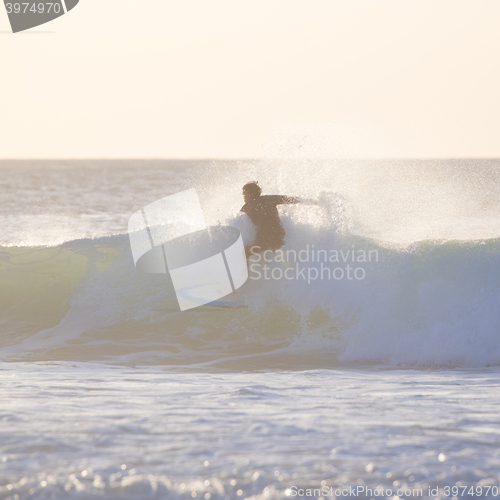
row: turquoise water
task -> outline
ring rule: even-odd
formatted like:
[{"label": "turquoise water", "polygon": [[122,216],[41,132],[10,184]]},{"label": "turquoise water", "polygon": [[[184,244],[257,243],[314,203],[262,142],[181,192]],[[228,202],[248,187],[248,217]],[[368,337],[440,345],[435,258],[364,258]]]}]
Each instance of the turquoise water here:
[{"label": "turquoise water", "polygon": [[[1,162],[0,265],[0,403],[0,498],[267,498],[344,496],[339,488],[365,488],[346,496],[397,498],[497,497],[498,469],[498,367],[500,363],[500,162],[492,160],[414,161],[377,162],[126,162]],[[167,276],[141,274],[134,269],[127,232],[128,217],[140,208],[166,195],[195,186],[208,225],[234,225],[250,243],[253,229],[240,209],[242,183],[258,179],[266,194],[280,193],[316,199],[319,204],[280,208],[287,236],[284,250],[310,251],[308,259],[269,264],[281,273],[289,266],[303,266],[305,278],[248,280],[237,299],[249,307],[237,310],[202,307],[180,314]],[[308,279],[323,266],[363,268],[363,279]],[[310,258],[312,248],[341,256],[339,261],[325,262]],[[370,262],[352,258],[373,251]]]}]

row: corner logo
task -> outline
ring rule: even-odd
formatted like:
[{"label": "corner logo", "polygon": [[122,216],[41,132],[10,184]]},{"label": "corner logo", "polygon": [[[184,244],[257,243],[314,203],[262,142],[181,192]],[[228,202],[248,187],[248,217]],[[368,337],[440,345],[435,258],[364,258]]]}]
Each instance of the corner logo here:
[{"label": "corner logo", "polygon": [[133,258],[137,270],[148,273],[157,273],[170,274],[180,308],[183,311],[218,300],[241,287],[248,280],[248,269],[242,237],[238,229],[228,226],[207,228],[195,188],[159,199],[136,212],[129,218],[128,231]]},{"label": "corner logo", "polygon": [[31,0],[27,1],[20,1],[4,0],[5,7],[8,15],[12,30],[14,33],[32,28],[51,21],[63,15],[74,8],[78,4],[79,0],[71,0],[35,1]]}]

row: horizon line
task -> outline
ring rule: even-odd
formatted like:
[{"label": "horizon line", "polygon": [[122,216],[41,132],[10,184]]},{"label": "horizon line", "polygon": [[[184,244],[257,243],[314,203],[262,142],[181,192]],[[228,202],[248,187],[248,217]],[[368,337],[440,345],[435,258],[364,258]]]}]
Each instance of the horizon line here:
[{"label": "horizon line", "polygon": [[276,160],[325,161],[390,161],[413,160],[500,160],[500,156],[496,157],[486,156],[474,156],[424,157],[426,156],[418,157],[338,157],[334,158],[328,157],[306,157],[302,158],[282,156],[283,157],[233,157],[229,158],[221,157],[194,157],[190,158],[166,157],[84,157],[71,157],[59,158],[55,157],[29,158],[0,158],[0,162],[15,161],[21,161],[25,162],[34,161],[118,161],[214,161],[259,161]]}]

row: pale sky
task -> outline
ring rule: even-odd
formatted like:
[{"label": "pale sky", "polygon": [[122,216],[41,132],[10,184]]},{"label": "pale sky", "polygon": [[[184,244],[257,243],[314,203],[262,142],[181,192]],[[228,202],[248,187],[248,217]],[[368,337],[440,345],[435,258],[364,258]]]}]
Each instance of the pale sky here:
[{"label": "pale sky", "polygon": [[5,10],[0,4],[0,158],[255,158],[265,156],[369,157],[500,157],[500,0],[187,0],[83,0],[65,16],[24,33],[12,34]]}]

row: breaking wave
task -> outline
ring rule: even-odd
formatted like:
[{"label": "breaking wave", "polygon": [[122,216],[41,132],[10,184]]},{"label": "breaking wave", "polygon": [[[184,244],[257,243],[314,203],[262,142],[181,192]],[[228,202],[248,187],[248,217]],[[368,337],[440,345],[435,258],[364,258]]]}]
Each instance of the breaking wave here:
[{"label": "breaking wave", "polygon": [[[126,234],[71,241],[55,247],[0,247],[0,295],[3,305],[0,358],[5,361],[75,360],[135,365],[157,364],[183,370],[220,370],[304,369],[344,365],[377,364],[420,367],[433,366],[480,367],[500,364],[500,239],[480,241],[426,241],[404,247],[387,246],[328,225],[315,225],[306,220],[295,220],[285,215],[284,222],[287,232],[284,262],[269,262],[268,279],[264,277],[264,259],[256,263],[248,281],[237,293],[237,300],[248,307],[228,308],[205,306],[181,313],[167,275],[141,274],[135,270]],[[227,222],[238,227],[248,239],[248,230],[242,215]],[[325,267],[335,274],[328,278]]]}]

